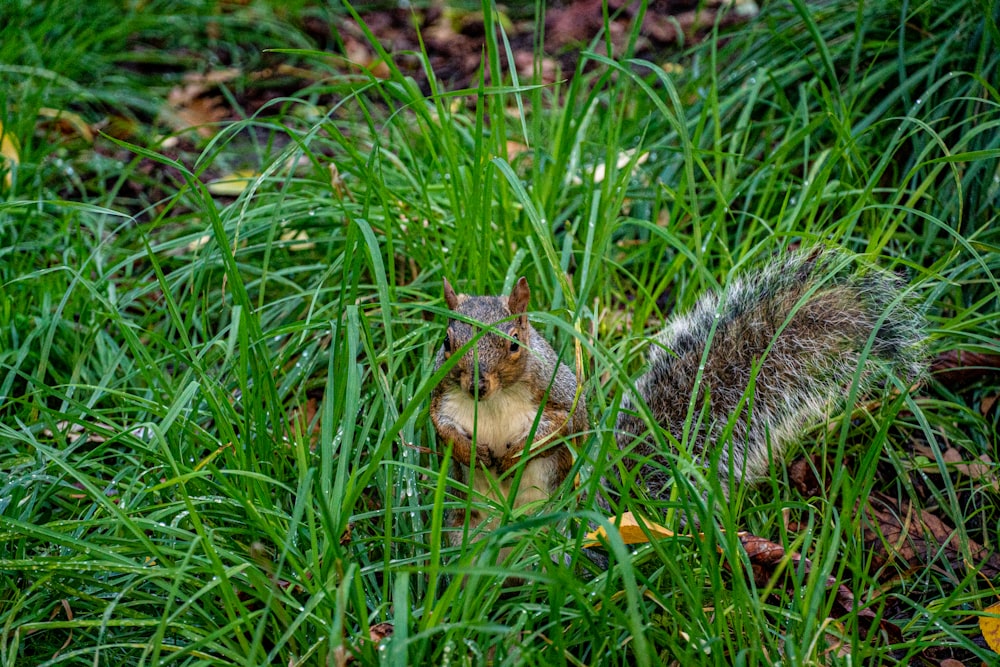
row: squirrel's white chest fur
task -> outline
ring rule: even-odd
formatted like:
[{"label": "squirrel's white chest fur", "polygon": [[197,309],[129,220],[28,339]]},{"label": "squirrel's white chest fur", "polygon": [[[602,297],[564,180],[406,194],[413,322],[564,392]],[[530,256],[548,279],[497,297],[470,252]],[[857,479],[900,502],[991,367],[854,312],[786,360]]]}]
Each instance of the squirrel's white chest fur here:
[{"label": "squirrel's white chest fur", "polygon": [[[487,400],[476,401],[467,393],[458,388],[446,393],[441,403],[441,410],[473,437],[474,441],[487,446],[496,457],[503,456],[510,445],[525,440],[531,431],[540,408],[528,389],[522,385],[516,384],[499,390]],[[550,481],[554,475],[552,469],[557,463],[550,457],[535,457],[528,460],[521,475],[513,506],[518,507],[548,498]],[[500,479],[491,471],[480,468],[472,472],[470,482],[475,496],[501,503],[509,502],[514,478],[513,470]]]},{"label": "squirrel's white chest fur", "polygon": [[[549,484],[554,475],[553,468],[557,465],[552,457],[538,457],[528,460],[521,475],[516,493],[511,506],[515,508],[549,498]],[[504,505],[510,499],[514,478],[513,469],[499,480],[492,471],[481,468],[472,473],[471,485],[475,498],[484,498]]]},{"label": "squirrel's white chest fur", "polygon": [[441,411],[448,416],[479,443],[485,445],[498,457],[505,454],[509,445],[522,441],[528,436],[540,407],[534,400],[530,391],[520,383],[496,391],[489,399],[477,401],[458,387],[444,395],[441,405]]}]

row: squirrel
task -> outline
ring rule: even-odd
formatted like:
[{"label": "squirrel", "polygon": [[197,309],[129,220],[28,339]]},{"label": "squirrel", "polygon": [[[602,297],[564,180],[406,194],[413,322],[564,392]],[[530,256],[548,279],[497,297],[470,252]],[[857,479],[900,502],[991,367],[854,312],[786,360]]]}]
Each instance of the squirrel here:
[{"label": "squirrel", "polygon": [[[804,426],[820,421],[832,407],[841,404],[856,380],[860,392],[870,391],[893,375],[910,383],[924,373],[924,321],[907,296],[904,282],[892,273],[860,263],[846,250],[819,246],[790,253],[736,279],[719,292],[702,296],[690,311],[672,317],[653,341],[646,368],[622,401],[615,428],[617,446],[625,453],[624,464],[651,497],[667,498],[670,467],[643,414],[645,405],[653,427],[667,432],[666,442],[681,442],[689,412],[693,411],[686,442],[698,461],[707,468],[713,460],[722,489],[757,482]],[[515,507],[549,496],[571,469],[572,458],[563,441],[534,453],[525,441],[534,428],[534,442],[585,433],[589,425],[582,397],[574,405],[578,378],[531,327],[525,314],[530,289],[522,277],[508,298],[456,295],[446,280],[444,286],[445,302],[461,319],[452,319],[435,368],[475,338],[475,321],[504,333],[486,333],[470,346],[432,394],[431,416],[440,439],[453,444],[454,475],[466,483],[473,460],[493,477],[479,474],[473,489],[485,495],[512,491],[502,476],[523,458],[527,459],[514,503]],[[460,525],[465,516],[456,514],[449,525]],[[470,525],[482,524],[483,516],[470,516]],[[712,450],[720,440],[726,440],[721,452]]]},{"label": "squirrel", "polygon": [[[445,340],[436,357],[435,370],[440,369],[455,352],[463,354],[432,392],[430,414],[435,428],[441,440],[452,445],[452,475],[459,483],[470,484],[475,493],[498,502],[511,502],[515,509],[549,497],[568,474],[574,460],[565,438],[579,438],[588,428],[587,412],[574,372],[561,362],[549,343],[531,327],[527,314],[530,291],[526,279],[521,276],[508,297],[457,295],[446,279],[444,283],[444,301],[457,317],[449,321]],[[465,520],[464,512],[450,512],[446,520],[453,545],[462,542],[458,532]],[[469,518],[470,531],[486,521],[489,527],[496,523],[475,509]],[[509,471],[522,460],[526,462],[519,476]]]}]

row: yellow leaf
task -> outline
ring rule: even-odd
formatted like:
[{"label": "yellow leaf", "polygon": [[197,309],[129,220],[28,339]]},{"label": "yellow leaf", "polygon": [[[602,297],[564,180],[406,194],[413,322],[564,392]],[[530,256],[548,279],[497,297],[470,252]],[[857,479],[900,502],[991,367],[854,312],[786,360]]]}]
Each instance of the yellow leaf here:
[{"label": "yellow leaf", "polygon": [[209,192],[216,195],[233,196],[239,196],[259,174],[251,170],[238,170],[206,185]]},{"label": "yellow leaf", "polygon": [[0,155],[3,159],[0,162],[0,170],[5,167],[4,163],[10,161],[10,166],[6,167],[6,173],[4,176],[4,184],[9,188],[12,183],[12,167],[19,165],[19,148],[17,142],[16,137],[6,132],[2,122],[0,122]]},{"label": "yellow leaf", "polygon": [[[649,542],[649,537],[658,538],[676,537],[677,535],[668,529],[655,523],[636,518],[631,512],[626,512],[620,517],[619,532],[625,544],[640,544]],[[589,548],[600,546],[607,538],[607,533],[603,526],[587,534],[584,547]],[[616,520],[615,516],[608,519],[614,524]]]},{"label": "yellow leaf", "polygon": [[979,616],[979,625],[982,633],[987,643],[994,652],[1000,653],[1000,602],[996,602],[984,611],[984,615]]},{"label": "yellow leaf", "polygon": [[81,137],[89,143],[93,143],[93,133],[89,126],[83,118],[75,113],[63,110],[43,107],[38,109],[38,115],[42,117],[64,122],[75,131]]},{"label": "yellow leaf", "polygon": [[288,249],[293,252],[309,250],[315,247],[315,243],[310,241],[308,234],[305,230],[285,230],[280,237],[282,241],[295,241],[288,245]]}]

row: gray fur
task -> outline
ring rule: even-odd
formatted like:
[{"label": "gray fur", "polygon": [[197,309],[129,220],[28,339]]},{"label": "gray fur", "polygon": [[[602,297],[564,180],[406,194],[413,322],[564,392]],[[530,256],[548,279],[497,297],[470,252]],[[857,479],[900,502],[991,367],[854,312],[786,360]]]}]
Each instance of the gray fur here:
[{"label": "gray fur", "polygon": [[[856,379],[861,392],[873,390],[891,373],[910,383],[924,372],[924,321],[904,292],[904,283],[893,274],[865,265],[859,269],[854,257],[842,250],[815,248],[790,254],[731,282],[721,293],[706,295],[687,313],[674,317],[657,337],[650,352],[648,371],[637,380],[636,388],[658,426],[680,442],[701,369],[688,445],[697,462],[706,466],[711,459],[711,447],[720,440],[730,420],[735,427],[720,456],[716,472],[724,490],[742,482],[753,483],[766,474],[770,458],[780,459],[787,443],[794,440],[805,426],[819,421],[834,407],[843,403]],[[650,496],[665,497],[670,471],[632,397],[625,399],[617,424],[618,445],[626,452],[626,467],[641,466],[639,476]],[[699,425],[698,415],[707,400],[707,417]],[[871,348],[866,359],[863,353],[871,340]]]}]

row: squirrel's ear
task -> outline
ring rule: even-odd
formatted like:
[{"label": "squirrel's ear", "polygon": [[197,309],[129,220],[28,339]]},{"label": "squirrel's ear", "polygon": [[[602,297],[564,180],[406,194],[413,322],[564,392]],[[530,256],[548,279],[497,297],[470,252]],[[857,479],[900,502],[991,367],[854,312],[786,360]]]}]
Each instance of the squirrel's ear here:
[{"label": "squirrel's ear", "polygon": [[448,281],[445,277],[443,291],[446,304],[451,310],[456,310],[461,302],[464,300],[464,295],[457,295]]},{"label": "squirrel's ear", "polygon": [[522,314],[526,312],[530,296],[530,290],[526,280],[522,275],[518,280],[512,291],[508,301],[508,305],[509,309],[512,314]]}]

